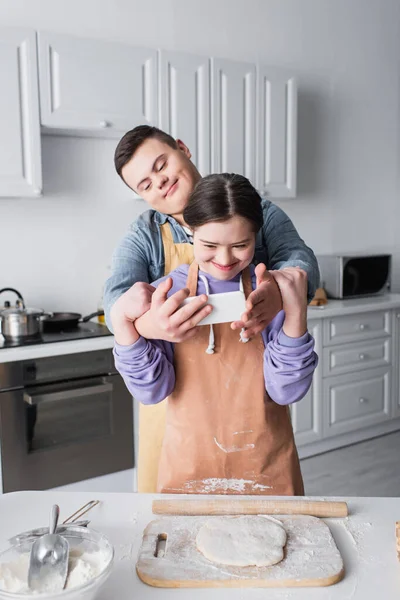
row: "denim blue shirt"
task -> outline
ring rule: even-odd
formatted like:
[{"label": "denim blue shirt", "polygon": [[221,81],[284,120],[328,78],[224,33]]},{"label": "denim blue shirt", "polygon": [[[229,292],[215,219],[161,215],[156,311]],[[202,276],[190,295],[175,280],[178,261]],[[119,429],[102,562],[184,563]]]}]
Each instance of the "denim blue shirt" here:
[{"label": "denim blue shirt", "polygon": [[[168,220],[172,228],[174,243],[189,243],[189,237],[182,227],[174,218],[154,210],[147,210],[135,221],[131,224],[128,232],[114,252],[112,262],[112,274],[106,281],[103,300],[107,325],[111,330],[110,310],[114,302],[135,283],[139,281],[150,283],[164,276],[164,254],[160,226]],[[308,273],[308,301],[312,299],[319,284],[319,273],[318,264],[313,252],[300,237],[293,224],[285,212],[268,200],[262,199],[264,221],[263,227],[257,234],[254,260],[254,264],[263,263],[270,269],[276,270],[289,266],[299,266]]]}]

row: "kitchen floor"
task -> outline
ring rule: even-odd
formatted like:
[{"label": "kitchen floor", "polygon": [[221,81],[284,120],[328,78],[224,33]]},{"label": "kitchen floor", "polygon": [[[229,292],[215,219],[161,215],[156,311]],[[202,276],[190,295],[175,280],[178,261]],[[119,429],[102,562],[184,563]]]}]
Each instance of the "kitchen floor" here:
[{"label": "kitchen floor", "polygon": [[306,495],[341,496],[400,497],[400,462],[399,458],[400,440],[400,431],[323,454],[301,460],[301,466],[305,487]]}]

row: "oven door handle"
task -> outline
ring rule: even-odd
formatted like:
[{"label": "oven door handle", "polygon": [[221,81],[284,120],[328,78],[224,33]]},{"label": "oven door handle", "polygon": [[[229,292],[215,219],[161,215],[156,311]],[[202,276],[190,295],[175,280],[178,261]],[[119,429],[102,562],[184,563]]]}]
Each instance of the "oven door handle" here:
[{"label": "oven door handle", "polygon": [[57,402],[67,400],[72,397],[75,398],[88,396],[112,391],[113,387],[112,383],[103,383],[103,384],[65,390],[58,392],[35,394],[29,394],[24,391],[24,401],[31,405],[35,405],[52,402]]}]

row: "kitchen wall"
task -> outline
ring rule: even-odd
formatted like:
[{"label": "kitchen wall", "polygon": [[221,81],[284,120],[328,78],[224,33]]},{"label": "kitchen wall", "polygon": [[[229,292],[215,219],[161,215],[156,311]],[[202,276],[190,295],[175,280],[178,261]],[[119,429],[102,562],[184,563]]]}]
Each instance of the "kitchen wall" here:
[{"label": "kitchen wall", "polygon": [[[294,221],[301,235],[317,253],[346,250],[390,251],[395,254],[395,289],[400,290],[400,240],[396,230],[400,221],[399,194],[399,145],[400,3],[396,0],[154,0],[57,0],[2,0],[0,7],[0,26],[23,26],[57,32],[249,61],[260,60],[267,64],[292,68],[299,78],[298,198],[278,202]],[[21,290],[29,304],[51,309],[78,310],[85,313],[96,309],[112,250],[131,222],[146,206],[135,198],[114,173],[112,161],[116,141],[42,136],[44,191],[43,199],[0,199],[0,286],[15,286]],[[6,84],[7,74],[2,74],[2,85]]]}]

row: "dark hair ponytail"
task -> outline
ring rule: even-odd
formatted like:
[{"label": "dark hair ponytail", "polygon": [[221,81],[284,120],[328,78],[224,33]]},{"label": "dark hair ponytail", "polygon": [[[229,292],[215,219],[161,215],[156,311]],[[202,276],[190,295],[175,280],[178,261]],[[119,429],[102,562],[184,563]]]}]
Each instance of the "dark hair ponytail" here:
[{"label": "dark hair ponytail", "polygon": [[194,229],[209,222],[218,221],[225,221],[234,216],[240,216],[251,222],[255,233],[260,229],[263,223],[263,216],[260,196],[248,179],[241,175],[223,173],[221,174],[213,174],[205,177],[198,182],[190,197],[189,201],[183,213],[184,220],[190,228]]}]

